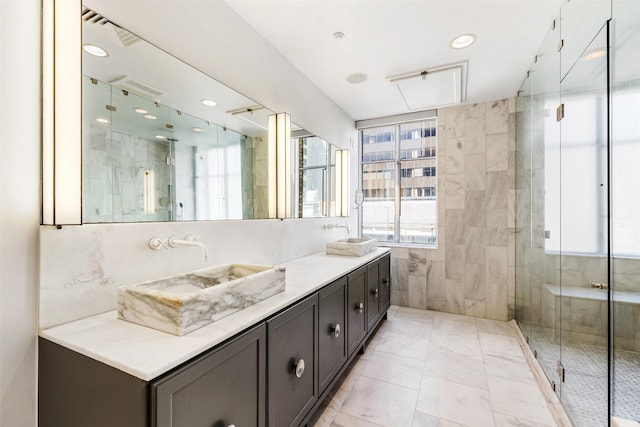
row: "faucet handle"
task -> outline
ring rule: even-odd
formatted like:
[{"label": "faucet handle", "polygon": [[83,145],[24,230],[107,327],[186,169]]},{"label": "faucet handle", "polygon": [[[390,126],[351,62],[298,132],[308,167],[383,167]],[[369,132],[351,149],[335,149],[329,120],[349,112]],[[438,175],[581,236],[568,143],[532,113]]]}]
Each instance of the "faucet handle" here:
[{"label": "faucet handle", "polygon": [[149,242],[149,247],[154,250],[159,250],[163,248],[165,249],[169,249],[169,247],[166,242],[161,239],[157,237],[153,237]]}]

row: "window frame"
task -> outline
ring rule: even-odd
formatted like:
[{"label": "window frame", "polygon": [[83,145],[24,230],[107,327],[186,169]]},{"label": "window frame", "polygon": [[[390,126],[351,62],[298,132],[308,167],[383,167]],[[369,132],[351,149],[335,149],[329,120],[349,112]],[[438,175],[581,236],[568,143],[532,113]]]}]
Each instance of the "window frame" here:
[{"label": "window frame", "polygon": [[[386,246],[418,247],[432,249],[438,248],[438,178],[438,146],[437,117],[435,113],[415,120],[398,121],[391,123],[376,123],[375,125],[358,127],[359,135],[359,160],[358,181],[362,199],[366,199],[371,189],[364,189],[364,165],[389,163],[393,163],[394,167],[392,174],[394,178],[394,193],[392,197],[394,206],[393,241],[378,240],[379,245]],[[428,169],[436,173],[422,176],[435,178],[435,182],[433,186],[424,187],[422,198],[435,201],[435,224],[433,228],[429,227],[434,233],[434,243],[419,242],[419,243],[402,241],[402,206],[402,202],[407,198],[401,193],[407,189],[401,187],[401,181],[404,177],[403,173],[413,175],[413,170],[417,167],[408,165],[419,159],[434,159],[435,165],[431,166],[419,166],[424,170]],[[379,156],[364,152],[364,144],[371,140],[371,136],[365,139],[364,134],[367,129],[381,128],[393,126],[393,159],[378,159]],[[414,157],[408,154],[412,149],[402,146],[401,136],[409,135],[410,131],[402,130],[403,125],[422,122],[422,132],[420,137],[414,136],[404,139],[414,139],[431,137],[435,138],[433,146],[419,148],[425,154],[424,157]],[[358,210],[358,235],[362,238],[364,225],[363,216],[363,202]],[[428,127],[424,127],[424,122],[432,121],[433,125]],[[431,129],[426,135],[424,129]]]}]

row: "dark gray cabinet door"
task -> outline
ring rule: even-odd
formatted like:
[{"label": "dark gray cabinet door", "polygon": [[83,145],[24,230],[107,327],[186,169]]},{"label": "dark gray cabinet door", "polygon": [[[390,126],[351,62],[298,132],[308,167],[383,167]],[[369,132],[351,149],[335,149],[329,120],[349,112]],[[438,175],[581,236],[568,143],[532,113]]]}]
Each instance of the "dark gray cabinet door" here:
[{"label": "dark gray cabinet door", "polygon": [[357,349],[360,342],[365,336],[367,331],[366,306],[367,301],[366,288],[366,266],[356,270],[348,275],[347,312],[347,330],[348,354],[350,355]]},{"label": "dark gray cabinet door", "polygon": [[266,326],[263,324],[229,343],[190,362],[176,371],[151,384],[151,402],[152,426],[159,427],[226,427],[231,425],[240,426],[265,426],[265,382]]},{"label": "dark gray cabinet door", "polygon": [[378,265],[379,265],[379,311],[382,313],[390,307],[390,290],[391,286],[390,267],[390,255],[387,254],[381,258]]},{"label": "dark gray cabinet door", "polygon": [[320,394],[322,393],[340,369],[346,360],[347,356],[345,321],[346,317],[345,305],[346,297],[347,278],[343,277],[325,288],[319,292],[319,374]]},{"label": "dark gray cabinet door", "polygon": [[317,400],[318,396],[318,371],[317,367],[318,353],[317,343],[318,319],[318,293],[295,305],[267,322],[268,336],[269,383],[268,388],[268,424],[272,427],[281,427],[298,425]]},{"label": "dark gray cabinet door", "polygon": [[378,260],[367,265],[367,318],[368,323],[367,325],[369,331],[374,327],[379,315],[379,276],[378,272],[379,264]]}]

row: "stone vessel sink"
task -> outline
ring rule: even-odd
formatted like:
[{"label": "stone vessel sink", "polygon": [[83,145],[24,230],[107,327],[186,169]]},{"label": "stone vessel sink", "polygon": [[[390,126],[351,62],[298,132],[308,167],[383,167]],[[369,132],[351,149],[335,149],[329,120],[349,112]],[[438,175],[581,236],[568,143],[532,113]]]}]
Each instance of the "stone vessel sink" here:
[{"label": "stone vessel sink", "polygon": [[330,255],[355,256],[362,256],[374,251],[377,249],[377,240],[371,239],[349,238],[332,242],[327,242],[326,247],[326,253]]},{"label": "stone vessel sink", "polygon": [[118,318],[172,334],[181,336],[272,296],[285,290],[285,269],[280,267],[246,264],[229,264],[197,271],[188,274],[175,276],[164,279],[132,285],[123,286],[118,289]]}]

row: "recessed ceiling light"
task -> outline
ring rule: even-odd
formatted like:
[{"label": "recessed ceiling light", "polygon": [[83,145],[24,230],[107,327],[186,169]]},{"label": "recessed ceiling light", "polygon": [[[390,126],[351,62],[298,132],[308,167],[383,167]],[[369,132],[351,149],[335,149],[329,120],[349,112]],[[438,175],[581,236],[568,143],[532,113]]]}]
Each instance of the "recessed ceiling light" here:
[{"label": "recessed ceiling light", "polygon": [[148,119],[153,120],[157,119],[158,118],[154,115],[150,114],[147,114],[143,116]]},{"label": "recessed ceiling light", "polygon": [[475,42],[476,38],[476,34],[466,33],[468,34],[463,34],[456,37],[450,42],[450,47],[456,49],[462,49],[467,47],[471,45]]},{"label": "recessed ceiling light", "polygon": [[588,51],[584,54],[583,59],[586,60],[593,60],[601,58],[605,56],[606,54],[606,49],[604,48],[599,48]]},{"label": "recessed ceiling light", "polygon": [[362,73],[355,73],[348,76],[347,79],[348,82],[354,84],[359,84],[364,82],[368,79],[369,75]]},{"label": "recessed ceiling light", "polygon": [[201,101],[203,105],[210,106],[215,106],[217,103],[215,101],[208,99],[204,99]]},{"label": "recessed ceiling light", "polygon": [[198,127],[194,127],[191,129],[195,132],[202,132],[203,130],[203,129]]},{"label": "recessed ceiling light", "polygon": [[148,114],[148,111],[141,108],[134,108],[134,111],[141,114]]},{"label": "recessed ceiling light", "polygon": [[109,123],[109,120],[102,118],[97,118],[96,121],[100,123],[105,123],[103,124]]},{"label": "recessed ceiling light", "polygon": [[162,140],[166,139],[166,137],[161,135],[156,135],[155,137],[156,139],[160,139]]},{"label": "recessed ceiling light", "polygon": [[84,44],[83,46],[83,50],[88,53],[94,56],[100,57],[104,57],[108,56],[108,52],[104,49],[96,45],[90,44]]},{"label": "recessed ceiling light", "polygon": [[345,34],[342,32],[336,32],[334,33],[333,34],[333,38],[339,40],[345,38]]}]

